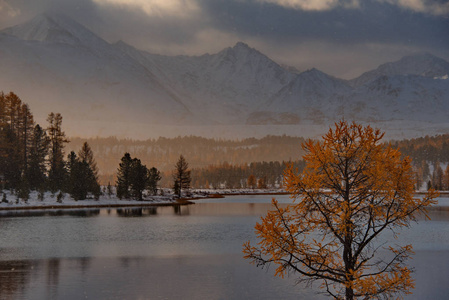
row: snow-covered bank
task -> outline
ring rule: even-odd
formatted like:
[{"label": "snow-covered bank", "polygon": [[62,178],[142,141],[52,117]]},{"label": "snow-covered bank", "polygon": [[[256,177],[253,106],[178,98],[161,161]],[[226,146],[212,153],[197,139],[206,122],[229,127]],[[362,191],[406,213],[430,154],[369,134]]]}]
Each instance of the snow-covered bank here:
[{"label": "snow-covered bank", "polygon": [[[31,192],[28,201],[18,198],[18,196],[9,192],[11,191],[4,191],[1,193],[0,204],[0,210],[19,209],[26,209],[65,208],[100,207],[132,206],[161,205],[180,203],[173,194],[150,196],[145,197],[144,200],[140,201],[131,199],[123,199],[121,200],[114,195],[102,195],[98,200],[92,199],[81,200],[77,201],[71,198],[69,194],[63,194],[61,201],[58,201],[58,193],[53,194],[49,192],[46,192],[42,200],[40,200],[36,191]],[[3,201],[6,197],[6,202]]]},{"label": "snow-covered bank", "polygon": [[182,204],[189,200],[229,195],[243,195],[266,194],[283,194],[286,190],[272,189],[194,189],[180,199],[169,190],[163,190],[163,195],[149,196],[145,196],[142,201],[131,199],[124,199],[120,200],[116,195],[101,195],[98,200],[92,199],[80,200],[76,201],[67,194],[63,194],[61,201],[58,201],[58,193],[54,193],[46,192],[42,200],[39,197],[38,192],[34,191],[31,192],[27,201],[21,199],[15,194],[13,194],[9,191],[0,191],[0,210],[27,209],[81,208],[98,207],[114,207],[137,206],[160,205],[165,205]]},{"label": "snow-covered bank", "polygon": [[287,194],[287,191],[283,189],[193,189],[192,191],[194,195],[269,195],[274,194],[272,195],[281,194]]},{"label": "snow-covered bank", "polygon": [[[98,200],[90,199],[75,201],[69,194],[65,194],[59,203],[58,200],[58,193],[53,194],[49,192],[45,192],[43,200],[39,200],[38,192],[31,191],[29,199],[25,201],[9,191],[0,191],[0,210],[31,209],[51,209],[74,208],[84,208],[140,206],[165,205],[171,205],[193,203],[188,200],[196,200],[210,198],[220,198],[229,195],[276,195],[289,194],[283,189],[192,189],[189,193],[184,195],[181,200],[168,189],[164,189],[163,195],[149,196],[145,196],[142,201],[131,199],[123,199],[121,200],[114,195],[102,195]],[[440,198],[449,198],[449,192],[440,192]],[[444,201],[437,206],[445,206],[446,201]],[[416,196],[421,196],[424,194],[417,191]],[[3,194],[5,194],[6,202],[3,202]]]}]

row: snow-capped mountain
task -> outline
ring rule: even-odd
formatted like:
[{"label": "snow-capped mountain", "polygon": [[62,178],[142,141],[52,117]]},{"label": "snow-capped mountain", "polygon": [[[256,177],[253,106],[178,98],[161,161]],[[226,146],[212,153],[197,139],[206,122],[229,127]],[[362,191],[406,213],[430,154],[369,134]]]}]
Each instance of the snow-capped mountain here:
[{"label": "snow-capped mountain", "polygon": [[449,75],[449,62],[428,53],[422,53],[411,56],[406,56],[395,62],[389,62],[381,65],[376,69],[364,73],[360,76],[350,81],[350,85],[357,87],[376,79],[381,76],[406,75],[415,75],[432,78],[440,78]]},{"label": "snow-capped mountain", "polygon": [[81,44],[89,47],[90,48],[97,46],[100,48],[105,47],[107,43],[87,29],[78,23],[67,17],[53,13],[44,13],[37,16],[30,21],[13,27],[8,28],[2,31],[3,33],[14,36],[22,40],[67,44],[76,46]]},{"label": "snow-capped mountain", "polygon": [[34,112],[45,115],[51,111],[61,112],[65,118],[75,121],[86,120],[109,120],[113,119],[134,120],[142,123],[153,122],[175,122],[181,120],[187,122],[194,119],[189,110],[171,89],[167,89],[152,72],[112,45],[103,40],[76,22],[64,16],[53,14],[43,14],[26,23],[0,31],[0,63],[2,70],[0,77],[0,89],[6,92],[13,91],[29,104]]},{"label": "snow-capped mountain", "polygon": [[258,51],[239,41],[234,47],[225,49],[218,53],[212,55],[208,54],[196,57],[180,56],[171,57],[152,54],[135,49],[123,43],[119,43],[118,47],[149,69],[154,70],[165,83],[180,94],[187,105],[201,115],[207,115],[220,123],[241,122],[246,119],[248,112],[259,106],[272,96],[273,92],[281,89],[292,80],[295,76]]},{"label": "snow-capped mountain", "polygon": [[[328,75],[316,69],[311,69],[297,75],[286,85],[270,98],[264,107],[269,111],[275,112],[277,116],[272,115],[272,120],[267,120],[262,123],[269,123],[275,120],[274,123],[281,124],[296,124],[305,121],[316,123],[322,123],[329,119],[334,119],[335,112],[340,104],[340,96],[349,92],[351,88],[346,81]],[[257,123],[254,118],[260,115],[259,112],[254,112],[249,119],[249,123]],[[263,115],[267,115],[267,111],[263,111]],[[291,118],[284,118],[289,115]],[[259,117],[259,122],[263,121]]]},{"label": "snow-capped mountain", "polygon": [[329,124],[342,118],[373,122],[380,121],[405,121],[446,122],[449,114],[449,62],[428,53],[405,57],[398,61],[384,64],[349,81],[336,78],[314,69],[299,73],[295,70],[280,65],[250,46],[240,42],[215,54],[207,54],[200,56],[167,56],[154,54],[139,50],[121,41],[114,44],[110,44],[80,24],[65,16],[47,13],[36,17],[29,22],[0,31],[0,90],[6,92],[13,91],[29,104],[33,112],[44,116],[51,111],[60,112],[73,124],[80,121],[93,126],[107,126],[120,122],[142,127],[151,124]]},{"label": "snow-capped mountain", "polygon": [[351,104],[351,106],[347,105],[345,109],[348,117],[363,119],[369,121],[415,120],[416,121],[447,122],[449,114],[449,80],[443,76],[434,78],[425,76],[411,75],[382,75],[364,85],[357,88],[345,96],[346,102]]}]

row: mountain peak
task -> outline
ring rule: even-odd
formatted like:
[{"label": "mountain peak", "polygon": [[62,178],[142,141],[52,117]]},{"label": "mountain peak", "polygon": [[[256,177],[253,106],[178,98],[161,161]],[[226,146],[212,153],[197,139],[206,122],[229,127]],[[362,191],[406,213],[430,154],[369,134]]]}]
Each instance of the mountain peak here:
[{"label": "mountain peak", "polygon": [[253,53],[255,53],[262,54],[256,49],[251,47],[247,44],[243,42],[239,41],[233,47],[229,47],[223,50],[225,52],[231,54],[238,54],[245,55]]},{"label": "mountain peak", "polygon": [[64,15],[52,12],[46,12],[36,16],[29,21],[15,26],[4,29],[2,32],[24,40],[30,40],[44,42],[61,43],[73,45],[78,44],[87,44],[98,43],[99,40],[103,41],[82,25],[70,18]]},{"label": "mountain peak", "polygon": [[238,50],[253,50],[253,48],[249,47],[249,45],[243,42],[240,41],[235,44],[235,46],[231,49]]}]

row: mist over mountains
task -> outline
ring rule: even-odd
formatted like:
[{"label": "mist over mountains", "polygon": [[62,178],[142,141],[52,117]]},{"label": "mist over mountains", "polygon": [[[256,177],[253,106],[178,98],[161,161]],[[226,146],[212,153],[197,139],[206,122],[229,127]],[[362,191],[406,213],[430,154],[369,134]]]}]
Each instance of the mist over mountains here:
[{"label": "mist over mountains", "polygon": [[340,119],[391,125],[406,130],[413,124],[443,131],[449,129],[449,62],[428,53],[405,57],[395,62],[386,63],[351,80],[338,79],[314,68],[298,74],[293,68],[281,66],[262,53],[241,42],[218,53],[199,56],[164,56],[141,51],[122,41],[110,44],[80,24],[63,15],[44,13],[25,23],[0,31],[0,90],[16,92],[42,120],[50,111],[61,112],[70,134],[87,135],[110,135],[120,127],[124,135],[138,126],[143,134],[161,125],[197,128],[206,126],[255,126],[263,131],[270,127],[300,128],[310,126],[324,127]]}]

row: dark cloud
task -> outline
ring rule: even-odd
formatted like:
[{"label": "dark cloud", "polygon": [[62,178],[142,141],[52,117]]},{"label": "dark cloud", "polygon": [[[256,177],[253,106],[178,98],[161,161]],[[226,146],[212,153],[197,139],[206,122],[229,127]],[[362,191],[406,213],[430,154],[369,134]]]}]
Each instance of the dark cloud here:
[{"label": "dark cloud", "polygon": [[209,14],[214,16],[214,26],[223,30],[234,31],[250,36],[264,37],[274,41],[293,40],[300,42],[306,42],[310,40],[323,40],[335,43],[399,43],[435,47],[449,47],[449,18],[438,17],[403,9],[395,5],[373,1],[363,1],[360,8],[348,9],[340,7],[331,10],[319,11],[306,11],[290,9],[273,4],[247,1],[227,1],[203,1],[203,7]]},{"label": "dark cloud", "polygon": [[[195,3],[198,9],[166,13],[162,10],[158,13],[150,14],[142,6],[151,1],[135,0],[137,4],[133,6],[119,0],[0,0],[8,5],[17,15],[0,10],[0,26],[4,27],[19,23],[47,10],[53,10],[70,16],[107,40],[113,42],[121,39],[139,48],[163,54],[192,54],[213,53],[240,40],[246,42],[281,63],[293,65],[301,69],[316,67],[337,76],[352,77],[383,62],[398,59],[404,55],[419,51],[428,51],[449,60],[449,18],[444,12],[445,2],[422,0],[413,3],[427,3],[427,6],[402,5],[398,0],[340,1],[338,5],[321,10],[305,10],[274,4],[275,0],[187,0],[179,1],[180,5],[190,2]],[[354,4],[347,9],[348,2]]]}]

